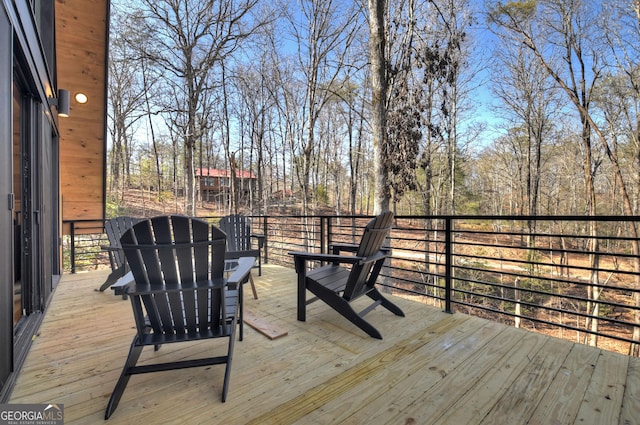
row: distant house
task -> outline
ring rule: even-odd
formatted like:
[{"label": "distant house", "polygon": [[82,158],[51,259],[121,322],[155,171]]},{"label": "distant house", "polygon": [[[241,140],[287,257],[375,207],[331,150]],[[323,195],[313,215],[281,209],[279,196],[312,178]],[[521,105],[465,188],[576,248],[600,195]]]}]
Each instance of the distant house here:
[{"label": "distant house", "polygon": [[[202,199],[208,201],[223,201],[227,200],[231,190],[231,171],[211,168],[196,168],[195,173],[198,188]],[[245,170],[236,170],[237,186],[241,197],[248,195],[250,190],[255,190],[257,178],[253,172]]]}]

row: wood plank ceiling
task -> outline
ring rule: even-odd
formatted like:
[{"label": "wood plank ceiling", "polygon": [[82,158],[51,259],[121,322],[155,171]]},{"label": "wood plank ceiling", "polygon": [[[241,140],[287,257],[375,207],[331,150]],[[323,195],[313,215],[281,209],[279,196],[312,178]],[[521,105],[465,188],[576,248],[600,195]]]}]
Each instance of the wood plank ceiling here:
[{"label": "wood plank ceiling", "polygon": [[[93,219],[100,219],[104,217],[106,167],[106,100],[109,0],[56,0],[55,8],[56,18],[56,39],[58,88],[70,90],[70,117],[59,119],[62,213],[62,220]],[[85,93],[89,100],[84,104],[78,103],[75,98],[76,93]]]}]

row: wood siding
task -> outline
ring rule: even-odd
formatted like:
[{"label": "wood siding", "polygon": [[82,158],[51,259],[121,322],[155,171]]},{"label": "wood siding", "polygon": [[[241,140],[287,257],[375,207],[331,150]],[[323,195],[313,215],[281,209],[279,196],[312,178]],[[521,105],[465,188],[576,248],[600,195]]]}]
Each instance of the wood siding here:
[{"label": "wood siding", "polygon": [[[58,88],[70,90],[70,117],[59,118],[61,177],[62,215],[63,220],[88,219],[104,219],[106,148],[105,138],[106,132],[106,77],[107,73],[106,58],[107,52],[109,0],[63,0],[56,2],[56,35]],[[84,92],[88,97],[88,103],[78,105],[73,96],[78,92]]]}]

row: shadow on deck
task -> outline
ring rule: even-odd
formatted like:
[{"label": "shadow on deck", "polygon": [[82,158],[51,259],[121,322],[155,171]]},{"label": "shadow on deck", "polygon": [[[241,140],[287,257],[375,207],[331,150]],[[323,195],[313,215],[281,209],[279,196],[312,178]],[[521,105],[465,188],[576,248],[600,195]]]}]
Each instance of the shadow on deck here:
[{"label": "shadow on deck", "polygon": [[[382,341],[371,338],[320,301],[308,307],[306,322],[296,322],[296,280],[294,270],[263,264],[263,277],[255,276],[259,299],[252,299],[250,291],[245,291],[245,308],[266,323],[286,330],[288,335],[272,340],[245,325],[245,340],[236,344],[228,400],[219,402],[224,367],[197,368],[133,376],[109,424],[294,424],[525,424],[640,424],[640,360],[460,314],[447,314],[419,302],[393,297],[408,317],[402,318],[380,308],[366,317],[384,335]],[[109,273],[103,271],[63,276],[15,386],[10,403],[64,403],[65,424],[95,424],[103,421],[105,406],[121,370],[135,331],[129,302],[107,292],[94,291]],[[159,352],[145,351],[142,358],[177,360],[218,347],[220,341],[207,341],[180,347],[164,346]]]}]

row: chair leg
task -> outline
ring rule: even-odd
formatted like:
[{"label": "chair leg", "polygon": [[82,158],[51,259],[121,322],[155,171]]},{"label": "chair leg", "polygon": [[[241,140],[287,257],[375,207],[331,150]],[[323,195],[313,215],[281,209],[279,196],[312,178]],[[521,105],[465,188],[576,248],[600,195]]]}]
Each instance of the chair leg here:
[{"label": "chair leg", "polygon": [[[239,312],[238,318],[237,319],[240,330],[239,331],[239,340],[242,341],[244,332],[244,313],[243,296],[244,298],[243,289],[244,283],[239,285],[238,290],[238,303],[237,307]],[[235,326],[233,332],[235,334]]]},{"label": "chair leg", "polygon": [[258,297],[254,281],[252,274],[250,272],[249,276],[249,280],[252,290],[254,299],[258,299]]},{"label": "chair leg", "polygon": [[386,298],[375,288],[366,294],[372,299],[376,301],[380,301],[381,305],[398,316],[405,317],[404,313],[401,309]]},{"label": "chair leg", "polygon": [[137,346],[137,336],[133,342],[121,374],[108,403],[105,414],[105,420],[109,419],[109,418],[116,409],[122,396],[131,375],[129,372],[130,368],[135,366],[141,354],[143,346]]},{"label": "chair leg", "polygon": [[118,280],[119,279],[125,275],[127,271],[125,267],[121,267],[119,268],[114,270],[107,278],[104,283],[100,286],[99,291],[103,292],[108,288],[117,282]]},{"label": "chair leg", "polygon": [[[225,402],[227,397],[228,389],[230,378],[231,368],[235,338],[235,331],[232,330],[230,337],[229,335],[229,340],[227,358],[225,372],[221,401]],[[237,323],[234,322],[233,325],[234,330]]]},{"label": "chair leg", "polygon": [[345,301],[343,306],[335,309],[338,312],[370,336],[374,338],[382,340],[382,336],[378,330],[365,320],[353,310],[349,304]]},{"label": "chair leg", "polygon": [[299,257],[295,257],[295,267],[297,275],[297,321],[306,321],[306,306],[307,302],[306,299],[306,261]]},{"label": "chair leg", "polygon": [[349,303],[338,295],[332,292],[328,297],[326,293],[330,291],[325,288],[315,288],[311,291],[335,310],[370,336],[377,339],[382,339],[382,336],[378,330],[365,320],[355,311],[353,309]]}]

